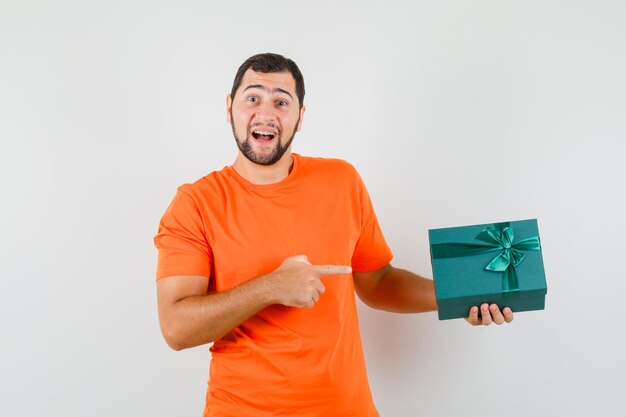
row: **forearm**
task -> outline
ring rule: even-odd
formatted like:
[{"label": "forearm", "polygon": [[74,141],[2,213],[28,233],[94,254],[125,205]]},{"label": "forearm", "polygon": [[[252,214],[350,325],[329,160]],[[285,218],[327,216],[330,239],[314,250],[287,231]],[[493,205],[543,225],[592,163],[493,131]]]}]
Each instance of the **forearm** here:
[{"label": "forearm", "polygon": [[264,308],[274,303],[269,290],[265,284],[263,277],[253,279],[230,290],[218,293],[190,296],[173,302],[169,307],[166,314],[161,314],[161,323],[164,336],[168,344],[175,350],[180,350],[205,344],[215,341],[246,320]]},{"label": "forearm", "polygon": [[406,270],[393,267],[390,264],[372,292],[367,303],[374,308],[387,311],[401,313],[412,313],[432,311],[437,310],[437,306],[433,281]]},{"label": "forearm", "polygon": [[248,281],[230,290],[207,295],[208,276],[176,276],[166,277],[157,282],[159,317],[163,334],[168,344],[175,350],[179,350],[212,342],[221,337],[240,324],[266,307],[275,304],[298,308],[312,308],[325,290],[321,277],[328,275],[348,274],[352,271],[350,266],[328,265],[312,265],[304,254],[288,258],[274,271]]}]

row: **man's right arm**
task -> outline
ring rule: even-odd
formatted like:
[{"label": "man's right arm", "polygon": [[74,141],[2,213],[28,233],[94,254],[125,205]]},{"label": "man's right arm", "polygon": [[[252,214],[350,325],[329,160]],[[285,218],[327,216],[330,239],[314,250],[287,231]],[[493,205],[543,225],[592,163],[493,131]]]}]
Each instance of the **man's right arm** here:
[{"label": "man's right arm", "polygon": [[209,278],[204,276],[172,276],[162,278],[157,281],[157,292],[160,324],[163,335],[169,346],[175,350],[180,350],[209,343],[219,338],[247,319],[272,303],[264,281],[260,279],[254,279],[228,291],[209,294],[208,289]]},{"label": "man's right arm", "polygon": [[311,265],[303,254],[286,259],[279,268],[267,274],[250,280],[229,290],[217,293],[208,293],[209,278],[205,276],[171,276],[162,278],[157,281],[157,297],[161,330],[169,346],[176,351],[213,342],[267,306],[274,304],[281,304],[292,307],[311,308],[326,289],[320,279],[323,276],[349,273],[352,268],[345,266],[321,265]]}]

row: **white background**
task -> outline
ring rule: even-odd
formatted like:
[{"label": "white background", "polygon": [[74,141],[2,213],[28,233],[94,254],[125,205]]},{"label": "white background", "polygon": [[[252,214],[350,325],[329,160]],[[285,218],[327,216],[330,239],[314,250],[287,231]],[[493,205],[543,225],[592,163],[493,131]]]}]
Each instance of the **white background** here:
[{"label": "white background", "polygon": [[356,1],[352,2],[240,1],[16,1],[0,1],[0,257],[0,416],[199,416],[202,410],[210,356],[205,346],[177,353],[166,347],[158,328],[154,280],[156,253],[152,243],[158,222],[178,186],[234,162],[236,150],[223,106],[237,67],[250,55],[271,50],[295,59],[306,77],[308,111],[293,151],[307,155],[342,157],[356,165],[365,180],[397,265],[431,277],[427,238],[428,228],[538,217],[549,290],[546,311],[519,313],[512,325],[474,329],[462,320],[439,322],[435,314],[395,315],[358,306],[373,397],[383,417],[436,416],[614,416],[624,409],[625,340],[622,303],[626,296],[624,267],[626,114],[626,4],[621,1]]}]

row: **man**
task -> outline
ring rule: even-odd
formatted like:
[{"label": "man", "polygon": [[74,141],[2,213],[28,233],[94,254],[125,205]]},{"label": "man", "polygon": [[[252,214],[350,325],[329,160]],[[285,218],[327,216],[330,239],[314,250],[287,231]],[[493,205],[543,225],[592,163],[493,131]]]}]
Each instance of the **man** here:
[{"label": "man", "polygon": [[[291,142],[303,123],[304,78],[294,62],[277,54],[260,54],[247,59],[238,70],[226,104],[227,116],[239,150],[234,165],[212,173],[192,184],[182,185],[163,217],[155,241],[159,251],[157,286],[160,324],[166,341],[175,351],[213,342],[209,385],[204,416],[378,416],[368,385],[357,320],[354,292],[370,307],[405,313],[437,310],[433,282],[391,265],[392,254],[381,232],[369,196],[355,168],[341,160],[304,157],[291,152]],[[483,305],[480,320],[477,307],[472,307],[467,320],[472,324],[500,324],[514,320],[510,309]]]}]

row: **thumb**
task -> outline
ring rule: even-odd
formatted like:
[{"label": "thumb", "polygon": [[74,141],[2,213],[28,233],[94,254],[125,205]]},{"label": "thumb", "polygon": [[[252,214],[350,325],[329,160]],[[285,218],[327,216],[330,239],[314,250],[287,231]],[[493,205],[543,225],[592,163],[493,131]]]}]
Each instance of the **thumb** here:
[{"label": "thumb", "polygon": [[291,262],[296,262],[303,263],[308,265],[312,265],[311,264],[308,259],[307,255],[303,254],[301,254],[299,255],[293,256],[286,259],[286,261]]},{"label": "thumb", "polygon": [[352,272],[352,268],[350,266],[330,265],[317,265],[312,268],[321,276],[347,274]]}]

